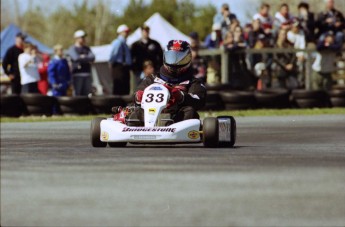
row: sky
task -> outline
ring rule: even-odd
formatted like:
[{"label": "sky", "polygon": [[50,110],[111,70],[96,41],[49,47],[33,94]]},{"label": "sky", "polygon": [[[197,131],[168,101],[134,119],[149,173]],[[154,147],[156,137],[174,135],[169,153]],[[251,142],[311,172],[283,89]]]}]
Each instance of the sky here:
[{"label": "sky", "polygon": [[[247,23],[249,19],[246,12],[250,12],[253,16],[257,9],[259,4],[257,0],[191,0],[197,5],[204,5],[209,3],[215,6],[218,10],[223,3],[228,3],[232,12],[236,14],[239,19],[241,23]],[[25,12],[29,8],[30,2],[34,7],[41,5],[43,1],[46,5],[49,1],[49,8],[44,10],[48,13],[52,12],[55,9],[61,5],[72,8],[75,3],[79,4],[84,0],[1,0],[2,5],[3,4],[2,8],[10,9],[14,9],[14,2],[17,1],[21,12]],[[121,15],[123,10],[129,2],[129,0],[104,0],[105,2],[109,2],[110,7],[112,12],[117,13]],[[89,4],[95,4],[98,0],[88,0]],[[143,0],[149,3],[151,0]]]}]

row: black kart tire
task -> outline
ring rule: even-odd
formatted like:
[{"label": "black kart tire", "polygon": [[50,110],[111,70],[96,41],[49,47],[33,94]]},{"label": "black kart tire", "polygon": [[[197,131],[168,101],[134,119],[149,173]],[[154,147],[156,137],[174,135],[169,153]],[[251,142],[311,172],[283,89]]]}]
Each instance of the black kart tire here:
[{"label": "black kart tire", "polygon": [[100,140],[100,133],[101,131],[100,126],[100,122],[103,120],[105,120],[105,118],[97,117],[98,118],[94,118],[91,122],[90,133],[90,137],[91,143],[93,147],[106,147],[107,145],[107,143]]},{"label": "black kart tire", "polygon": [[56,101],[55,97],[42,95],[43,94],[25,94],[21,96],[27,108],[29,114],[34,115],[46,115],[51,116],[53,113],[53,108],[57,103],[57,99]]},{"label": "black kart tire", "polygon": [[286,108],[290,107],[289,92],[288,90],[284,89],[266,89],[268,90],[257,91],[254,93],[256,101],[257,104],[259,108]]},{"label": "black kart tire", "polygon": [[219,127],[218,120],[217,118],[207,117],[209,118],[205,118],[203,122],[203,143],[205,147],[208,147],[213,148],[218,147],[219,143]]},{"label": "black kart tire", "polygon": [[111,114],[111,108],[115,106],[125,106],[126,104],[121,97],[122,96],[92,96],[90,100],[93,108],[94,112],[98,114]]},{"label": "black kart tire", "polygon": [[231,90],[231,85],[229,84],[206,84],[206,87],[207,91],[227,91]]},{"label": "black kart tire", "polygon": [[91,109],[91,103],[88,97],[83,96],[71,97],[66,96],[64,97],[58,97],[57,99],[60,106],[60,108],[63,114],[71,114],[86,115],[90,113]]},{"label": "black kart tire", "polygon": [[23,101],[20,96],[16,95],[1,95],[0,102],[0,114],[1,116],[14,117],[18,117],[22,115],[25,111],[25,105]]},{"label": "black kart tire", "polygon": [[337,97],[331,97],[330,99],[332,107],[345,107],[345,98]]},{"label": "black kart tire", "polygon": [[225,110],[243,110],[252,109],[256,107],[254,104],[242,103],[244,104],[236,103],[227,103],[229,104],[225,104]]},{"label": "black kart tire", "polygon": [[224,109],[224,104],[219,93],[220,92],[214,91],[208,91],[207,93],[205,105],[202,109],[203,110],[220,110]]},{"label": "black kart tire", "polygon": [[334,97],[345,98],[345,89],[332,89],[334,90],[330,90],[328,93],[330,97]]},{"label": "black kart tire", "polygon": [[127,143],[128,142],[108,142],[109,147],[126,147]]},{"label": "black kart tire", "polygon": [[255,100],[254,93],[250,91],[231,91],[229,92],[223,92],[221,93],[221,97],[222,99],[225,104],[242,103],[255,104]]},{"label": "black kart tire", "polygon": [[323,100],[313,99],[304,99],[300,98],[295,100],[296,103],[299,108],[321,108],[330,106],[328,104],[328,103]]},{"label": "black kart tire", "polygon": [[322,90],[315,90],[313,91],[298,89],[292,91],[292,97],[295,99],[326,99],[328,97],[326,92]]}]

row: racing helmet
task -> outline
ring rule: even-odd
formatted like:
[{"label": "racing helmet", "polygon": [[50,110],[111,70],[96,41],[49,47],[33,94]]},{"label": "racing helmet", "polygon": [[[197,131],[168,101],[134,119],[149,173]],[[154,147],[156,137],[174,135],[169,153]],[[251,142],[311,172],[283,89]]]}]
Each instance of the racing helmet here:
[{"label": "racing helmet", "polygon": [[167,48],[164,52],[163,57],[163,64],[166,70],[170,73],[172,77],[179,77],[179,75],[187,70],[191,64],[192,57],[190,45],[188,42],[180,40],[170,40],[167,46]]}]

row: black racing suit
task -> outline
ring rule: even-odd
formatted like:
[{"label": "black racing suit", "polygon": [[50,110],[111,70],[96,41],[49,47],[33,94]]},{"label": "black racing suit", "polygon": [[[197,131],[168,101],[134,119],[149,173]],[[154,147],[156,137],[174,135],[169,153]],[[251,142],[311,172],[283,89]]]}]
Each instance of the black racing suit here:
[{"label": "black racing suit", "polygon": [[[166,73],[167,74],[162,65],[160,73],[150,75],[143,80],[138,86],[136,92],[140,90],[144,91],[146,87],[154,83],[165,83],[171,87],[175,87],[184,88],[183,91],[184,97],[182,102],[171,107],[168,112],[172,114],[174,122],[178,122],[189,119],[199,119],[198,110],[204,107],[205,103],[206,95],[206,88],[201,79],[195,79],[193,76],[193,72],[191,67],[185,74],[180,76],[178,80],[164,76],[163,73],[166,75]],[[143,112],[140,108],[132,117],[139,119],[143,122]]]}]

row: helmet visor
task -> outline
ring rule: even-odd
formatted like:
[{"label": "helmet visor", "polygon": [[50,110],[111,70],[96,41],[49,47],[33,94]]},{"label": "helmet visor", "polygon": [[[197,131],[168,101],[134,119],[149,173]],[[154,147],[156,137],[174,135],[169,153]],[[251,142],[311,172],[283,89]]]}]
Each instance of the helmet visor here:
[{"label": "helmet visor", "polygon": [[181,66],[181,67],[186,65],[190,63],[191,60],[190,51],[188,50],[181,52],[183,51],[170,51],[170,50],[164,52],[164,63],[170,66],[174,66],[178,67]]}]

